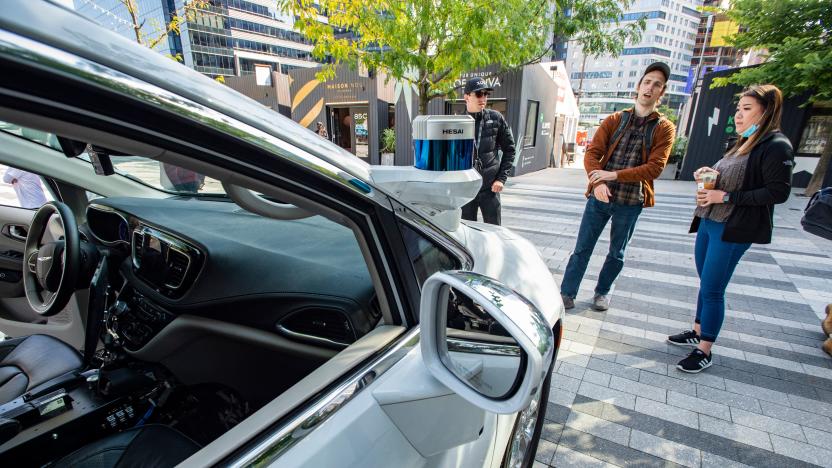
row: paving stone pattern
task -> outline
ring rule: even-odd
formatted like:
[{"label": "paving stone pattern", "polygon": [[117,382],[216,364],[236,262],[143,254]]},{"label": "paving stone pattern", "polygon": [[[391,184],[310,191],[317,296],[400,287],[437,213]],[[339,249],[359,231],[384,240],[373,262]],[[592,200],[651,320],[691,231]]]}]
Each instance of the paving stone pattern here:
[{"label": "paving stone pattern", "polygon": [[[699,375],[683,374],[674,366],[690,350],[666,344],[666,336],[691,327],[699,284],[693,260],[694,235],[687,233],[694,206],[692,182],[657,181],[657,207],[644,210],[627,252],[625,266],[612,294],[611,309],[600,313],[589,308],[597,276],[608,248],[609,228],[601,235],[573,310],[568,311],[544,428],[534,466],[600,466],[773,467],[832,466],[832,360],[818,347],[824,338],[818,322],[826,303],[832,301],[832,243],[803,232],[798,222],[807,199],[796,196],[776,208],[773,244],[753,246],[738,266],[726,293],[727,314],[722,332],[714,348],[714,366]],[[504,224],[534,242],[559,284],[574,244],[585,202],[583,170],[551,169],[511,179],[502,197]]]}]

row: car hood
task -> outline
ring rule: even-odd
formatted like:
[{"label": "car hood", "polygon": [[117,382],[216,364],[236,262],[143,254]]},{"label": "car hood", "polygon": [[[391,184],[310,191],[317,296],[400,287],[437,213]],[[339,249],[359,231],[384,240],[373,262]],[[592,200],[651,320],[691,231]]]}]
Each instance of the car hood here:
[{"label": "car hood", "polygon": [[498,280],[519,293],[534,304],[544,314],[551,327],[564,316],[563,304],[559,294],[560,290],[547,266],[533,244],[523,237],[504,227],[475,222],[466,221],[461,224],[459,229],[451,233],[458,241],[466,246],[474,259],[473,271]]}]

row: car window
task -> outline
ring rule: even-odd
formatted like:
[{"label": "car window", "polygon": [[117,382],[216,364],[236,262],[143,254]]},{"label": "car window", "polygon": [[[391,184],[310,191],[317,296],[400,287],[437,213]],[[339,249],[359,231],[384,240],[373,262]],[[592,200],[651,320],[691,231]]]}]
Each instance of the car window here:
[{"label": "car window", "polygon": [[50,191],[46,189],[42,179],[39,175],[10,166],[0,165],[0,174],[2,174],[2,183],[0,183],[0,204],[6,206],[17,207],[35,210],[39,208],[48,201],[55,200]]},{"label": "car window", "polygon": [[[116,173],[133,179],[143,184],[162,191],[179,194],[224,195],[224,190],[220,182],[197,172],[154,160],[140,155],[134,156],[110,156],[113,166]],[[45,146],[57,151],[63,151],[56,135],[0,121],[0,131],[15,135]],[[89,153],[85,152],[77,157],[91,164],[91,170],[93,170],[91,159]]]},{"label": "car window", "polygon": [[459,268],[457,260],[441,248],[425,237],[416,230],[405,223],[399,223],[409,257],[420,285],[429,277],[434,273],[439,271],[450,270]]}]

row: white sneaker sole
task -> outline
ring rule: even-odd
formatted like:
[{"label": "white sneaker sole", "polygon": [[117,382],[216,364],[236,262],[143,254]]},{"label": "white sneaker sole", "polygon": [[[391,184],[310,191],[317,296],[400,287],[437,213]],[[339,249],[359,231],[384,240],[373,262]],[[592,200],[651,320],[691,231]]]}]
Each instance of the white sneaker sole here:
[{"label": "white sneaker sole", "polygon": [[698,343],[680,343],[672,341],[668,338],[666,341],[671,344],[678,346],[685,347],[690,347],[694,348],[698,346]]},{"label": "white sneaker sole", "polygon": [[681,365],[677,365],[677,369],[683,372],[688,373],[694,373],[692,374],[698,373],[706,369],[712,365],[713,361],[711,360],[706,364],[699,369],[695,370],[690,370],[684,369]]}]

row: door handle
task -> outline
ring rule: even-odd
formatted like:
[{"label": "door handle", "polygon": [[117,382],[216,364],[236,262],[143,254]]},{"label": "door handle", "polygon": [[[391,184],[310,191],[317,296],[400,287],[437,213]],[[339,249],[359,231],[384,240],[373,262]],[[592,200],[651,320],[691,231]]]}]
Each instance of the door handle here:
[{"label": "door handle", "polygon": [[13,239],[25,242],[27,237],[27,231],[26,227],[19,225],[8,225],[8,231],[7,236]]}]

